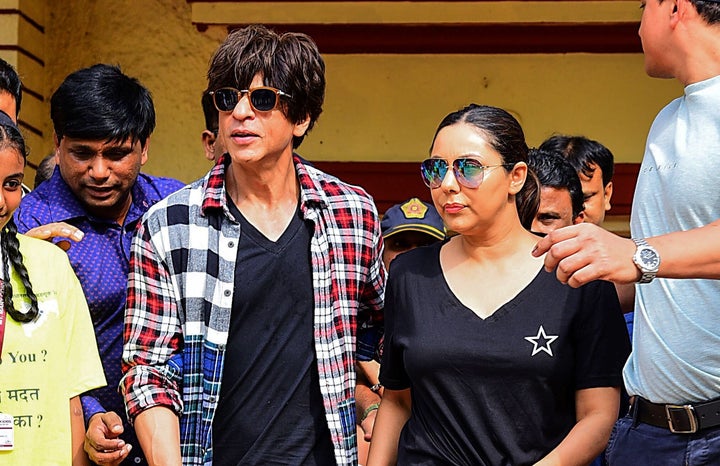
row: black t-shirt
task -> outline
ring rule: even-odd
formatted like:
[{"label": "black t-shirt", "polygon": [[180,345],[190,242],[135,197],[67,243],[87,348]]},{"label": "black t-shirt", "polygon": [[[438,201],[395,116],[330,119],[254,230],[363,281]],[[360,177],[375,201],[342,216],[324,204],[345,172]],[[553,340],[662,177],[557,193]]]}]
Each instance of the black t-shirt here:
[{"label": "black t-shirt", "polygon": [[[621,370],[631,348],[614,286],[607,282],[594,282],[578,289],[563,285],[551,274],[542,270],[525,289],[486,319],[482,319],[455,298],[444,279],[439,260],[441,244],[406,252],[393,262],[386,294],[386,338],[380,380],[389,389],[411,389],[412,405],[411,416],[401,434],[398,455],[399,465],[518,465],[535,463],[559,444],[575,424],[575,393],[578,389],[622,385]],[[477,277],[477,292],[490,294],[494,290],[483,287],[482,277]]]},{"label": "black t-shirt", "polygon": [[270,241],[249,223],[230,202],[231,213],[241,222],[241,233],[237,256],[232,313],[219,402],[213,422],[213,465],[335,465],[334,450],[324,411],[314,346],[314,302],[310,261],[310,243],[312,224],[306,225],[298,210],[287,229],[276,242]]}]

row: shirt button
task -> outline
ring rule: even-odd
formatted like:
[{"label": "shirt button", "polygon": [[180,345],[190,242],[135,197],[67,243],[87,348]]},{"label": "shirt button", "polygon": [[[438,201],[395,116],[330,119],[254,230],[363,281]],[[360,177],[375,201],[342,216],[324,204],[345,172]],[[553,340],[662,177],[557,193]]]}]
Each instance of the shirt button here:
[{"label": "shirt button", "polygon": [[214,403],[216,400],[216,396],[211,396],[207,399],[212,403]]},{"label": "shirt button", "polygon": [[224,293],[225,296],[228,297],[231,295],[231,291],[228,289],[229,290],[225,290]]},{"label": "shirt button", "polygon": [[234,242],[233,241],[229,241],[228,243],[228,247],[231,248],[235,247],[234,246]]}]

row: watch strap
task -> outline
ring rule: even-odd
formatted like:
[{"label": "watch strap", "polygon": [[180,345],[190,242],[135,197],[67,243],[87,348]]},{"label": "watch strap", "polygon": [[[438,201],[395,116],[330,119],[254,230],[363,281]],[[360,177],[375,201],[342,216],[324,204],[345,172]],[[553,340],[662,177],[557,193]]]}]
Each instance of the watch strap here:
[{"label": "watch strap", "polygon": [[[633,257],[633,261],[638,269],[641,271],[641,276],[637,283],[644,284],[649,283],[655,279],[657,273],[657,269],[653,270],[648,270],[644,268],[634,255]],[[636,245],[636,255],[637,253],[637,249],[641,248],[648,248],[654,250],[652,246],[648,244],[646,240],[642,238],[632,238],[632,240]]]}]

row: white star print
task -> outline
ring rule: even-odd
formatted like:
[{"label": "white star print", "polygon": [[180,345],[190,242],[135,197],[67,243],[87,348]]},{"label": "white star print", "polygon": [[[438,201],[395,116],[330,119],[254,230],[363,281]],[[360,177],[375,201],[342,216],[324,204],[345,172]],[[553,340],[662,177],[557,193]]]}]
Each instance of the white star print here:
[{"label": "white star print", "polygon": [[542,351],[546,352],[549,356],[553,356],[552,350],[550,346],[558,337],[557,335],[547,335],[542,325],[541,325],[536,336],[528,336],[523,338],[534,345],[533,350],[531,356],[534,356],[538,353]]}]

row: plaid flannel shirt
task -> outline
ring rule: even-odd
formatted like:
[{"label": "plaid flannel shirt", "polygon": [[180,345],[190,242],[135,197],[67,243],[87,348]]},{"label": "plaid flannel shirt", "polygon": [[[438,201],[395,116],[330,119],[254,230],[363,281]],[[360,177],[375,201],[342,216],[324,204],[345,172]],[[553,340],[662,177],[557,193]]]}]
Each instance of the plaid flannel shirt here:
[{"label": "plaid flannel shirt", "polygon": [[[123,378],[120,383],[129,418],[133,419],[143,410],[160,405],[168,407],[180,416],[181,451],[185,465],[212,465],[212,422],[218,402],[232,306],[235,269],[240,226],[227,208],[224,178],[229,158],[224,155],[207,176],[173,194],[150,209],[143,219],[132,244],[123,348]],[[372,200],[362,189],[348,185],[308,165],[295,155],[294,162],[300,186],[300,202],[304,218],[315,223],[310,248],[314,297],[314,337],[321,391],[338,466],[357,464],[354,396],[356,358],[370,359],[381,329],[385,274],[381,259],[382,238],[376,209]]]}]

